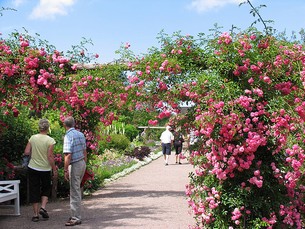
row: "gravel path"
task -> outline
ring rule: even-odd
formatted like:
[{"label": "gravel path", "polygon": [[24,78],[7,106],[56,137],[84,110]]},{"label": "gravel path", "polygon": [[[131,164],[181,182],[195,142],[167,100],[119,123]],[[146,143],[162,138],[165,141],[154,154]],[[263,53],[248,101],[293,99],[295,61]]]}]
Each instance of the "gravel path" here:
[{"label": "gravel path", "polygon": [[[186,197],[184,192],[185,186],[188,182],[188,174],[193,168],[186,160],[182,160],[182,165],[175,164],[174,159],[174,155],[171,155],[169,166],[164,166],[163,157],[159,158],[131,173],[127,175],[109,183],[103,188],[97,191],[92,196],[83,198],[83,217],[82,224],[72,228],[96,229],[99,228],[116,229],[127,228],[134,229],[138,228],[145,229],[187,229],[189,225],[193,225],[194,221],[188,213],[189,209],[187,205]],[[54,202],[50,202],[47,206],[50,217],[48,221],[31,222],[32,210],[32,206],[21,206],[21,216],[0,216],[0,229],[43,228],[49,229],[68,228],[63,225],[67,220],[69,216],[69,203],[67,199]]]}]

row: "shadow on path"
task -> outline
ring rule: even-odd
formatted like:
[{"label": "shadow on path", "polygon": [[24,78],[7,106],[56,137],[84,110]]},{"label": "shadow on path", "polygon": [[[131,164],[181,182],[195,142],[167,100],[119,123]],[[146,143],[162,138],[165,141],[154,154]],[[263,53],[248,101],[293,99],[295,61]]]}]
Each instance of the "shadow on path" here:
[{"label": "shadow on path", "polygon": [[[189,211],[185,194],[185,186],[188,182],[188,174],[192,169],[191,165],[186,163],[182,165],[171,164],[168,166],[164,166],[163,159],[159,158],[131,173],[108,184],[103,188],[99,190],[89,197],[85,197],[83,201],[83,214],[82,224],[72,228],[84,228],[88,229],[107,228],[127,228],[134,229],[138,228],[145,229],[167,229],[165,228],[173,229],[186,228],[194,223],[192,217],[187,213]],[[67,220],[69,216],[69,200],[60,200],[55,202],[50,202],[47,207],[50,217],[48,221],[31,222],[32,210],[32,206],[21,206],[21,216],[0,216],[0,229],[29,228],[33,229],[40,228],[46,228],[50,229],[65,228],[64,224]]]}]

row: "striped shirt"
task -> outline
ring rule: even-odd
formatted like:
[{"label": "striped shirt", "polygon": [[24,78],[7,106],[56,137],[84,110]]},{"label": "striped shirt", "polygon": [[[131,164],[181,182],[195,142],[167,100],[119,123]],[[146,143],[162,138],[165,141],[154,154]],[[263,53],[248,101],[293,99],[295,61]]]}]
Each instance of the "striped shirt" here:
[{"label": "striped shirt", "polygon": [[82,160],[85,156],[84,157],[84,152],[86,148],[86,140],[84,134],[79,131],[75,130],[75,128],[70,128],[66,133],[64,139],[63,149],[63,153],[71,153],[71,159],[70,164]]}]

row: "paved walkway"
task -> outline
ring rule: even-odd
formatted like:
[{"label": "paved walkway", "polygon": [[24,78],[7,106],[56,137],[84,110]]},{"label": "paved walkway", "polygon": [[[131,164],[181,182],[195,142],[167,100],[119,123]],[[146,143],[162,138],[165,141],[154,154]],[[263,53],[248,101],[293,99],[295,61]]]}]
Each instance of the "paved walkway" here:
[{"label": "paved walkway", "polygon": [[[193,225],[194,221],[188,213],[189,209],[184,191],[185,186],[188,182],[188,174],[193,168],[186,160],[182,160],[182,165],[175,164],[173,153],[170,157],[170,162],[168,166],[164,166],[163,157],[157,159],[135,171],[106,185],[106,187],[99,190],[89,197],[85,197],[83,201],[83,217],[82,224],[72,228],[95,229],[99,228],[112,229],[123,229],[127,228],[134,229],[138,228],[145,229],[187,229],[189,225]],[[46,206],[50,216],[48,221],[31,222],[32,210],[32,206],[21,206],[21,216],[0,216],[0,229],[43,228],[53,229],[68,228],[63,225],[67,220],[69,216],[69,204],[68,200],[60,200],[62,201],[51,202]]]}]

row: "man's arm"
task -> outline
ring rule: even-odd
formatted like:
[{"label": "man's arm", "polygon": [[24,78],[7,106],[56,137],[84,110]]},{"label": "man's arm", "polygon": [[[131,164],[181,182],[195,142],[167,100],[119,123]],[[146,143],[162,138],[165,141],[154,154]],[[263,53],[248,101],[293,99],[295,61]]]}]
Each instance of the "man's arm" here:
[{"label": "man's arm", "polygon": [[84,159],[87,164],[87,150],[85,148],[83,154],[84,152]]},{"label": "man's arm", "polygon": [[67,180],[68,182],[69,178],[69,173],[68,168],[70,164],[71,159],[71,155],[73,154],[69,153],[65,153],[64,162],[64,174],[65,180]]}]

